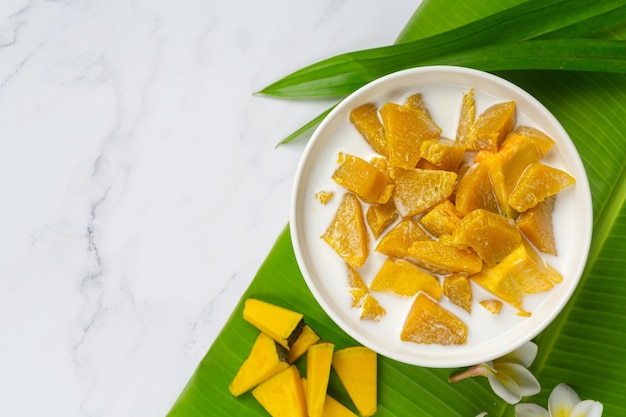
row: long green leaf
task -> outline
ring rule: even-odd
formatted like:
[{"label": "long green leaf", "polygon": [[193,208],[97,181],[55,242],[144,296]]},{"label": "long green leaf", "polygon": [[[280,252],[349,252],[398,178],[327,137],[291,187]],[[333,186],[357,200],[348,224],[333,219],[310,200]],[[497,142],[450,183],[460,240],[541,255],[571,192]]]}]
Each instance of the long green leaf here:
[{"label": "long green leaf", "polygon": [[[547,106],[568,131],[583,158],[592,191],[594,215],[594,232],[591,252],[586,270],[570,302],[557,318],[536,340],[539,347],[539,355],[532,368],[542,385],[542,393],[527,400],[546,406],[548,393],[557,383],[564,382],[573,387],[583,399],[593,399],[603,403],[605,416],[626,416],[626,319],[626,148],[626,75],[552,71],[512,71],[497,73],[527,90]],[[489,416],[514,416],[513,409],[493,394],[484,377],[449,384],[446,378],[457,370],[414,368],[382,357],[379,362],[379,416],[473,416],[485,410]],[[267,416],[249,393],[234,399],[226,388],[252,344],[257,331],[240,316],[244,306],[240,303],[169,413],[171,417],[228,416]],[[340,348],[355,343],[325,315],[308,290],[298,269],[286,228],[243,297],[255,297],[302,311],[310,324],[326,339],[334,341]],[[448,24],[464,25],[466,17],[474,12],[474,3],[463,0],[427,0],[410,21],[409,26],[421,28],[419,32],[408,30],[404,32],[430,36],[442,29],[436,16],[451,11]],[[352,407],[337,378],[332,378],[330,392],[339,400]],[[503,9],[498,0],[482,2],[484,16]]]}]

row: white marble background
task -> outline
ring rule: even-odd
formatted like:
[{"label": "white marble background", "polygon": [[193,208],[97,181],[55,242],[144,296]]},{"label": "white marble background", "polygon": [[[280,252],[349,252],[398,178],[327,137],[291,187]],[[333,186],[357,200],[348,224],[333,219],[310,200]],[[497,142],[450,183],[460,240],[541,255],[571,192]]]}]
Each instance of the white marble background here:
[{"label": "white marble background", "polygon": [[325,102],[280,101],[251,94],[295,69],[337,53],[392,43],[417,6],[420,0],[385,2],[378,0],[265,1],[167,0],[1,0],[0,13],[0,417],[38,416],[131,417],[165,415],[212,343],[288,220],[292,180],[304,141],[274,149],[276,142],[327,107]]}]

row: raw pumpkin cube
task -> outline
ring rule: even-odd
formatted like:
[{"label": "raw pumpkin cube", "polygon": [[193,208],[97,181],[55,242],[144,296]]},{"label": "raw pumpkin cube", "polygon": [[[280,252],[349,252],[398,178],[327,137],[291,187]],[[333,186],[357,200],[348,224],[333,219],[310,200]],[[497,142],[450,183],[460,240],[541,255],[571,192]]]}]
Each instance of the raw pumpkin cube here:
[{"label": "raw pumpkin cube", "polygon": [[517,220],[517,225],[520,230],[537,249],[545,253],[553,255],[557,255],[556,245],[553,227],[553,212],[555,205],[556,196],[552,196],[539,203],[534,207],[530,208],[520,215]]},{"label": "raw pumpkin cube", "polygon": [[420,225],[429,233],[435,237],[438,237],[444,234],[450,234],[454,229],[457,223],[461,220],[453,203],[448,199],[447,199],[435,206],[421,217],[419,221]]},{"label": "raw pumpkin cube", "polygon": [[369,290],[358,271],[349,265],[347,265],[348,277],[348,281],[350,288],[349,292],[351,293],[352,297],[352,307],[356,307],[361,306],[365,297],[369,292]]},{"label": "raw pumpkin cube", "polygon": [[354,346],[335,351],[332,362],[332,366],[361,416],[366,417],[374,415],[377,410],[377,355],[374,351],[362,346]]},{"label": "raw pumpkin cube", "polygon": [[525,293],[511,274],[510,275],[503,265],[498,264],[491,267],[486,266],[479,272],[470,276],[472,280],[485,289],[517,309],[524,315],[530,315],[525,312],[522,305]]},{"label": "raw pumpkin cube", "polygon": [[230,384],[229,389],[232,395],[238,396],[246,392],[272,376],[289,367],[288,357],[288,353],[287,349],[279,344],[265,333],[261,332],[257,337],[248,356],[238,370],[234,378]]},{"label": "raw pumpkin cube", "polygon": [[481,257],[483,261],[489,265],[493,265],[501,261],[519,245],[521,241],[521,235],[513,220],[511,220],[499,215],[483,209],[478,209],[469,213],[458,222],[452,234],[453,241],[458,244],[470,247]]},{"label": "raw pumpkin cube", "polygon": [[454,273],[444,277],[443,286],[443,295],[447,297],[452,303],[464,309],[470,314],[472,310],[472,303],[473,297],[471,285],[468,275],[464,273]]},{"label": "raw pumpkin cube", "polygon": [[387,102],[380,108],[380,113],[385,131],[388,148],[388,158],[390,166],[408,169],[414,169],[420,157],[420,148],[421,144],[424,140],[433,139],[439,137],[442,130],[426,115],[420,111],[411,108],[406,106],[396,104],[391,102]]},{"label": "raw pumpkin cube", "polygon": [[[359,417],[355,414],[348,408],[338,401],[332,397],[330,395],[326,394],[322,416],[325,417]],[[302,382],[303,390],[305,394],[305,399],[307,392],[307,382],[305,378],[302,378]]]},{"label": "raw pumpkin cube", "polygon": [[257,299],[249,298],[244,302],[243,318],[286,348],[289,349],[298,338],[304,325],[303,314]]},{"label": "raw pumpkin cube", "polygon": [[503,305],[502,301],[495,299],[486,299],[479,301],[480,302],[478,303],[490,312],[495,315],[499,314],[503,306]]},{"label": "raw pumpkin cube", "polygon": [[320,340],[320,338],[311,327],[305,324],[300,335],[291,347],[289,351],[289,364],[293,363],[307,351],[309,346],[316,342]]},{"label": "raw pumpkin cube", "polygon": [[358,269],[364,264],[368,256],[369,250],[368,246],[369,238],[365,222],[361,205],[357,197],[351,193],[346,193],[331,223],[321,238],[326,242],[351,266]]},{"label": "raw pumpkin cube", "polygon": [[421,228],[415,220],[411,219],[404,219],[399,222],[384,235],[376,247],[375,251],[394,258],[403,259],[409,256],[408,249],[415,241],[422,240],[433,240],[433,238]]},{"label": "raw pumpkin cube", "polygon": [[373,234],[375,239],[378,239],[385,229],[391,225],[399,216],[394,203],[393,199],[389,199],[386,204],[370,205],[366,212],[366,220],[369,227]]},{"label": "raw pumpkin cube", "polygon": [[463,94],[462,104],[460,114],[456,135],[456,141],[466,146],[472,142],[476,112],[474,94],[474,89],[472,88]]},{"label": "raw pumpkin cube", "polygon": [[330,191],[332,192],[324,191],[323,190],[316,193],[315,192],[315,196],[322,205],[326,205],[332,198],[334,196],[334,192]]},{"label": "raw pumpkin cube", "polygon": [[436,300],[440,299],[442,291],[441,285],[436,277],[420,269],[416,266],[406,261],[387,258],[379,271],[378,271],[370,285],[370,290],[375,291],[390,291],[402,296],[412,296],[421,291],[426,293]]},{"label": "raw pumpkin cube", "polygon": [[575,178],[564,171],[541,163],[533,163],[524,172],[509,197],[509,203],[516,211],[523,212],[549,197],[556,194],[566,187],[570,186],[576,182]]},{"label": "raw pumpkin cube", "polygon": [[475,121],[473,134],[470,142],[466,144],[469,150],[486,150],[495,153],[505,138],[513,129],[516,123],[516,105],[514,101],[496,103],[480,114]]},{"label": "raw pumpkin cube", "polygon": [[429,162],[439,169],[453,171],[458,168],[465,154],[466,146],[459,142],[445,138],[438,138],[426,140],[421,144],[420,151],[421,159]]},{"label": "raw pumpkin cube", "polygon": [[390,181],[389,177],[385,172],[378,169],[368,162],[356,156],[347,154],[339,153],[339,165],[332,177],[335,182],[362,198],[365,202],[377,204],[385,204],[389,199],[393,189],[393,185]]},{"label": "raw pumpkin cube", "polygon": [[454,272],[464,272],[469,274],[473,274],[481,270],[482,266],[481,258],[472,250],[458,248],[444,241],[441,238],[437,241],[415,241],[408,250],[409,254],[408,260],[425,269],[438,274],[448,274]]},{"label": "raw pumpkin cube", "polygon": [[493,188],[490,177],[488,168],[486,162],[479,162],[472,164],[459,181],[455,196],[455,205],[456,209],[461,215],[465,215],[476,209],[484,209],[494,213],[500,213],[498,203]]},{"label": "raw pumpkin cube", "polygon": [[536,128],[528,126],[519,126],[513,132],[518,135],[522,135],[526,136],[534,142],[538,149],[542,158],[556,143],[552,138],[542,131]]},{"label": "raw pumpkin cube", "polygon": [[401,335],[401,340],[422,344],[458,345],[466,343],[467,339],[467,325],[460,319],[452,313],[441,306],[423,293],[419,293],[415,300],[405,321]]},{"label": "raw pumpkin cube", "polygon": [[418,169],[408,170],[397,168],[391,170],[391,176],[395,184],[392,195],[395,204],[398,211],[402,217],[412,217],[425,211],[448,198],[454,192],[457,178],[457,174],[451,171]]},{"label": "raw pumpkin cube", "polygon": [[407,99],[405,104],[406,106],[419,111],[432,120],[430,113],[427,107],[424,102],[422,95],[420,93],[411,94]]},{"label": "raw pumpkin cube", "polygon": [[373,103],[367,103],[357,107],[350,112],[349,119],[350,121],[368,144],[378,153],[384,156],[388,156],[388,149],[385,134],[385,130],[379,117],[377,106]]},{"label": "raw pumpkin cube", "polygon": [[307,410],[306,403],[300,375],[298,370],[293,364],[289,367],[258,385],[252,392],[254,397],[272,417],[307,417]]},{"label": "raw pumpkin cube", "polygon": [[362,308],[360,319],[365,320],[378,321],[386,314],[386,310],[381,306],[377,299],[368,292],[365,296],[363,303]]},{"label": "raw pumpkin cube", "polygon": [[307,383],[306,398],[308,417],[322,417],[323,413],[330,373],[331,364],[334,350],[334,344],[327,342],[319,342],[310,346],[307,353],[307,361],[306,365]]}]

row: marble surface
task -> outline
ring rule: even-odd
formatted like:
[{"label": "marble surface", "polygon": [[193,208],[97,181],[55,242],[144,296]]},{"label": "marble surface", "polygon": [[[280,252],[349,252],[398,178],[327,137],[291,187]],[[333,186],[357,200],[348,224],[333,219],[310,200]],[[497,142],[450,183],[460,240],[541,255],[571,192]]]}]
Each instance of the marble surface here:
[{"label": "marble surface", "polygon": [[269,1],[163,0],[3,0],[0,4],[0,316],[0,416],[165,416],[224,324],[288,220],[292,180],[305,141],[274,148],[281,139],[327,107],[326,101],[286,101],[254,96],[254,92],[294,70],[334,54],[392,43],[418,5],[420,0],[389,2],[370,0],[326,0],[314,2]]}]

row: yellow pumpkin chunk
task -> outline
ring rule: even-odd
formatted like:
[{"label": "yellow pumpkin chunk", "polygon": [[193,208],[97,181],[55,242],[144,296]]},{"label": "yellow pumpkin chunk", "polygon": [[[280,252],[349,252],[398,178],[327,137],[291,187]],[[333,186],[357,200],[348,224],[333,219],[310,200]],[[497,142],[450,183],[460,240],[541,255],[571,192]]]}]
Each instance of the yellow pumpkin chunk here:
[{"label": "yellow pumpkin chunk", "polygon": [[415,241],[426,240],[434,240],[418,224],[414,219],[403,219],[394,226],[384,235],[376,246],[375,251],[394,258],[403,259],[409,256],[408,249]]},{"label": "yellow pumpkin chunk", "polygon": [[552,138],[542,131],[536,128],[528,126],[519,126],[514,130],[514,134],[527,136],[531,140],[533,141],[540,153],[542,157],[551,149],[552,149],[556,142]]},{"label": "yellow pumpkin chunk", "polygon": [[380,108],[380,113],[385,131],[388,148],[388,158],[390,166],[408,169],[414,169],[420,158],[420,148],[421,144],[424,140],[433,139],[439,137],[442,131],[430,118],[430,117],[419,111],[406,106],[396,104],[391,102],[387,102]]},{"label": "yellow pumpkin chunk", "polygon": [[362,346],[354,346],[335,351],[332,362],[332,366],[361,416],[366,417],[374,415],[377,410],[377,355],[374,351]]},{"label": "yellow pumpkin chunk", "polygon": [[365,297],[369,292],[368,288],[358,271],[349,265],[347,265],[348,275],[348,281],[350,288],[349,292],[352,296],[352,307],[357,307],[361,306]]},{"label": "yellow pumpkin chunk", "polygon": [[512,275],[508,273],[504,266],[500,265],[496,265],[491,267],[487,266],[477,273],[471,276],[472,280],[505,302],[516,308],[520,312],[525,312],[522,305],[525,294],[522,290],[517,282]]},{"label": "yellow pumpkin chunk", "polygon": [[451,196],[455,189],[457,173],[449,171],[416,169],[412,170],[398,169],[392,169],[391,176],[395,184],[392,197],[398,211],[402,217],[411,217],[424,212]]},{"label": "yellow pumpkin chunk", "polygon": [[458,168],[465,154],[466,146],[459,142],[445,138],[439,138],[426,140],[421,144],[420,151],[421,158],[431,163],[438,169],[453,171]]},{"label": "yellow pumpkin chunk", "polygon": [[370,285],[370,290],[384,292],[389,291],[402,296],[412,296],[421,291],[425,292],[436,300],[440,299],[442,292],[441,286],[437,278],[406,261],[388,258],[377,273]]},{"label": "yellow pumpkin chunk", "polygon": [[[355,414],[348,408],[338,401],[332,397],[330,395],[326,394],[322,416],[325,417],[359,417]],[[305,378],[302,378],[302,384],[305,395],[306,399],[307,389],[307,382]]]},{"label": "yellow pumpkin chunk", "polygon": [[435,206],[421,217],[419,221],[420,225],[429,233],[435,237],[438,237],[444,234],[450,234],[454,229],[458,222],[461,220],[453,203],[448,199],[447,199]]},{"label": "yellow pumpkin chunk", "polygon": [[473,142],[472,135],[473,137],[474,124],[476,115],[476,111],[474,95],[474,90],[473,88],[463,94],[462,104],[457,128],[456,137],[457,142],[466,146]]},{"label": "yellow pumpkin chunk", "polygon": [[311,345],[315,343],[320,340],[320,338],[311,327],[305,324],[300,335],[291,347],[289,351],[289,364],[293,363],[305,353]]},{"label": "yellow pumpkin chunk", "polygon": [[351,193],[346,193],[331,223],[325,232],[321,237],[326,242],[351,266],[355,268],[360,268],[365,262],[368,256],[369,250],[369,238],[365,222],[361,205],[357,197]]},{"label": "yellow pumpkin chunk", "polygon": [[407,99],[405,104],[406,106],[419,111],[429,118],[431,118],[430,113],[423,99],[423,97],[420,93],[411,94]]},{"label": "yellow pumpkin chunk", "polygon": [[298,370],[293,364],[289,367],[258,385],[252,392],[254,397],[272,417],[307,417],[307,412],[306,403],[300,375]]},{"label": "yellow pumpkin chunk", "polygon": [[541,163],[533,163],[524,172],[520,178],[515,188],[509,197],[509,204],[519,212],[523,212],[549,197],[558,193],[563,189],[575,183],[575,178],[564,171]]},{"label": "yellow pumpkin chunk", "polygon": [[369,227],[373,234],[375,239],[378,239],[380,236],[399,216],[394,203],[393,199],[389,199],[386,204],[370,205],[366,212],[366,220]]},{"label": "yellow pumpkin chunk", "polygon": [[229,389],[232,395],[238,396],[248,391],[267,379],[281,371],[289,367],[287,349],[279,344],[266,334],[262,332],[260,332],[248,356],[238,370],[234,378],[230,384]]},{"label": "yellow pumpkin chunk", "polygon": [[469,313],[471,313],[473,296],[470,281],[468,275],[464,273],[454,273],[444,277],[443,286],[443,295],[447,297],[452,303],[464,309]]},{"label": "yellow pumpkin chunk", "polygon": [[243,318],[287,349],[296,341],[300,334],[304,325],[303,316],[302,314],[267,302],[251,298],[247,298],[244,304]]},{"label": "yellow pumpkin chunk", "polygon": [[388,150],[385,134],[385,130],[379,117],[377,106],[373,103],[366,103],[354,109],[350,112],[349,119],[350,121],[368,144],[378,153],[384,156],[388,155]]},{"label": "yellow pumpkin chunk", "polygon": [[330,373],[331,364],[334,350],[334,344],[327,342],[319,342],[310,346],[307,353],[307,361],[306,365],[307,383],[306,398],[308,417],[322,417],[323,413]]},{"label": "yellow pumpkin chunk", "polygon": [[467,339],[467,325],[460,319],[452,313],[441,306],[423,293],[419,293],[412,306],[405,322],[401,335],[401,340],[422,344],[458,345],[466,343]]},{"label": "yellow pumpkin chunk", "polygon": [[491,181],[487,164],[482,162],[473,163],[461,178],[458,185],[455,196],[455,205],[456,209],[461,215],[465,215],[476,209],[484,209],[494,213],[499,213],[498,203],[493,188]]},{"label": "yellow pumpkin chunk", "polygon": [[479,304],[489,311],[491,313],[495,315],[499,314],[503,306],[503,305],[502,301],[495,299],[485,299],[480,301],[479,300]]},{"label": "yellow pumpkin chunk", "polygon": [[464,250],[440,240],[436,241],[416,241],[408,250],[410,257],[408,260],[425,269],[440,274],[448,274],[454,272],[464,272],[469,274],[473,274],[481,270],[482,266],[481,258],[477,254],[471,250]]},{"label": "yellow pumpkin chunk", "polygon": [[534,207],[529,209],[520,215],[517,220],[517,226],[530,242],[542,252],[553,255],[557,255],[556,245],[553,227],[553,213],[556,197],[552,196],[539,203]]},{"label": "yellow pumpkin chunk", "polygon": [[385,204],[389,199],[393,189],[393,185],[390,181],[389,177],[385,172],[378,169],[368,162],[356,156],[347,154],[340,153],[339,158],[339,165],[332,177],[335,182],[362,198],[365,202],[377,204]]},{"label": "yellow pumpkin chunk", "polygon": [[363,303],[362,308],[360,319],[363,320],[378,321],[386,314],[386,310],[381,306],[377,299],[368,292],[365,296]]},{"label": "yellow pumpkin chunk", "polygon": [[505,138],[514,129],[516,122],[516,103],[513,101],[494,104],[479,115],[475,121],[473,134],[470,143],[467,144],[468,149],[477,151],[484,150],[491,152],[496,152]]},{"label": "yellow pumpkin chunk", "polygon": [[481,257],[483,261],[489,265],[493,265],[501,261],[519,245],[521,241],[521,235],[514,222],[502,216],[483,209],[478,209],[469,213],[458,222],[452,234],[453,241],[458,244],[470,247]]}]

